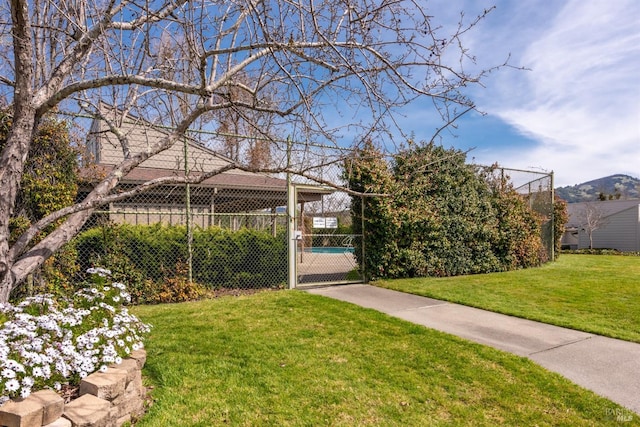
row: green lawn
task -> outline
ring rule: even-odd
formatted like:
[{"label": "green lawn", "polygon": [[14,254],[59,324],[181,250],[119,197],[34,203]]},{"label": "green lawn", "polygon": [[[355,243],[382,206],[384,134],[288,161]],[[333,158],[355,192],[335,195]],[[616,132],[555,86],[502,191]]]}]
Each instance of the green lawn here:
[{"label": "green lawn", "polygon": [[[182,304],[137,307],[132,311],[155,326],[147,343],[148,358],[145,373],[153,388],[154,404],[137,426],[329,426],[536,425],[595,426],[617,424],[612,415],[620,407],[536,365],[527,359],[518,357],[346,303],[297,291],[280,291]],[[640,425],[638,416],[625,425]]]},{"label": "green lawn", "polygon": [[635,342],[640,342],[640,257],[634,256],[592,255],[576,255],[562,254],[556,262],[547,264],[539,268],[500,273],[443,278],[424,278],[381,281],[374,283],[378,286],[450,301],[494,311]]}]

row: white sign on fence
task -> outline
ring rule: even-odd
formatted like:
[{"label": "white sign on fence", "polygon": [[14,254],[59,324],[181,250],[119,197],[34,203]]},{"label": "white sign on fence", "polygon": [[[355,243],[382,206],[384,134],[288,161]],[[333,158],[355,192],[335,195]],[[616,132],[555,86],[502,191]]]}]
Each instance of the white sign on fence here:
[{"label": "white sign on fence", "polygon": [[334,229],[338,228],[338,219],[335,217],[329,217],[325,218],[325,228],[330,228]]},{"label": "white sign on fence", "polygon": [[313,228],[325,229],[330,228],[334,228],[332,229],[338,228],[338,222],[337,217],[329,217],[325,218],[323,217],[313,217]]}]

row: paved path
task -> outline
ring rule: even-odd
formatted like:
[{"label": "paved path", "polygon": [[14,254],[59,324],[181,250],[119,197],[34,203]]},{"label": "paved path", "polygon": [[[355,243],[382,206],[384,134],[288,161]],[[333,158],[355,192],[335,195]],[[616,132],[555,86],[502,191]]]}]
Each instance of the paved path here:
[{"label": "paved path", "polygon": [[361,284],[309,289],[308,292],[334,298],[377,310],[396,317],[528,358],[548,369],[564,376],[572,381],[640,414],[640,344],[628,342],[514,317],[433,299]]}]

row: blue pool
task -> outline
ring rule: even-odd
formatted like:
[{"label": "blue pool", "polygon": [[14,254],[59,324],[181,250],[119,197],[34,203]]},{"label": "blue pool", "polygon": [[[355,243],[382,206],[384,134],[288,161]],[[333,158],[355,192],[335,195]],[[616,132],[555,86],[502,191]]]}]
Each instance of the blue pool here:
[{"label": "blue pool", "polygon": [[318,253],[335,254],[339,254],[347,252],[354,253],[354,247],[312,247],[310,248],[305,248],[305,252]]}]

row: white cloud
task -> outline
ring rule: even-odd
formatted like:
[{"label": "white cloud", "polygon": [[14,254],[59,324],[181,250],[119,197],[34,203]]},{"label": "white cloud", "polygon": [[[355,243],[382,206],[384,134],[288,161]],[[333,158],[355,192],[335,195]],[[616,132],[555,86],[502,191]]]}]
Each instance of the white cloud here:
[{"label": "white cloud", "polygon": [[[550,21],[538,20],[531,13],[532,3],[528,3],[529,22],[523,22],[521,14],[501,14],[501,20],[510,17],[514,19],[500,22],[504,26],[484,29],[484,41],[492,34],[499,40],[505,40],[505,33],[514,32],[511,52],[522,52],[513,60],[528,67],[532,71],[499,73],[498,77],[492,78],[488,89],[480,98],[480,106],[513,126],[523,134],[539,142],[537,146],[500,162],[514,162],[521,167],[530,164],[542,164],[567,180],[566,185],[614,173],[627,173],[640,177],[640,63],[640,1],[577,1],[562,2],[562,7]],[[538,7],[544,8],[549,2],[536,2]],[[527,25],[526,30],[518,32],[518,25]]]},{"label": "white cloud", "polygon": [[[483,82],[486,88],[470,88],[469,94],[481,110],[489,114],[487,121],[462,119],[459,139],[449,136],[442,142],[462,148],[477,147],[470,155],[479,163],[497,162],[507,167],[555,171],[557,185],[569,185],[616,173],[624,173],[640,178],[640,24],[640,2],[636,0],[530,0],[517,2],[512,0],[430,0],[428,6],[445,33],[452,30],[464,9],[466,23],[496,2],[497,8],[464,37],[463,44],[477,59],[477,64],[465,64],[467,72],[484,69],[500,64],[511,54],[510,66],[526,67],[528,71],[504,68],[488,76]],[[406,109],[400,122],[408,131],[415,130],[420,139],[429,139],[440,124],[428,100]]]}]

